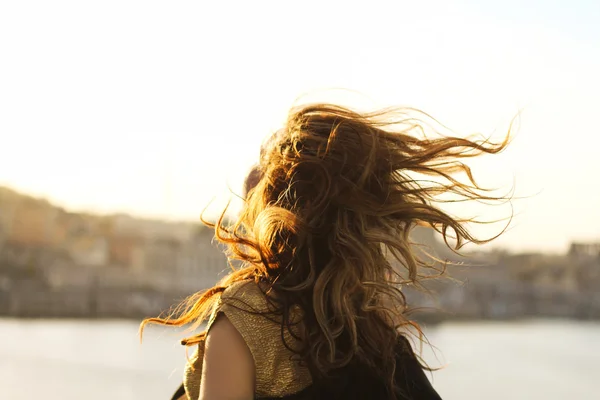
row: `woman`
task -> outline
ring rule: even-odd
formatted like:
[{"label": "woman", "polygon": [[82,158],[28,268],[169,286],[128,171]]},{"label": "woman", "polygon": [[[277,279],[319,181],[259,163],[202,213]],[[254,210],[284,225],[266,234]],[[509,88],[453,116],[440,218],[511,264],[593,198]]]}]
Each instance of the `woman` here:
[{"label": "woman", "polygon": [[[402,284],[418,284],[426,271],[437,265],[418,258],[412,249],[408,236],[415,225],[426,225],[440,231],[446,240],[453,232],[457,250],[465,240],[483,244],[465,229],[466,220],[455,219],[435,205],[447,194],[455,195],[451,201],[491,199],[473,180],[470,169],[459,160],[485,153],[498,153],[506,147],[508,138],[500,144],[450,137],[426,138],[413,109],[364,114],[333,105],[319,104],[293,109],[285,126],[262,147],[260,162],[247,179],[248,191],[241,214],[234,226],[224,227],[222,217],[215,226],[217,240],[227,245],[229,259],[241,263],[218,285],[191,298],[181,314],[164,319],[154,318],[143,322],[178,326],[191,324],[194,329],[207,320],[206,331],[181,341],[198,349],[186,367],[183,398],[207,400],[220,399],[439,399],[407,339],[411,330],[419,327],[406,317],[406,303],[400,288]],[[458,181],[452,174],[465,172],[468,183]]]}]

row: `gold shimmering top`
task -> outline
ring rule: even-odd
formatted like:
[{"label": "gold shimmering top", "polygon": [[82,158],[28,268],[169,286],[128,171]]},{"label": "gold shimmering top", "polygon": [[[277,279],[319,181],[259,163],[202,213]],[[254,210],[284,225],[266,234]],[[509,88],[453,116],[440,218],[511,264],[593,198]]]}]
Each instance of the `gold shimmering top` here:
[{"label": "gold shimmering top", "polygon": [[[263,315],[257,314],[269,312],[269,305],[266,297],[256,283],[249,281],[244,281],[233,284],[222,293],[208,322],[207,331],[219,313],[223,313],[242,336],[253,357],[256,371],[255,392],[256,397],[282,397],[296,393],[308,387],[313,381],[307,368],[299,364],[293,352],[286,347],[281,337],[281,319],[271,315]],[[199,397],[204,349],[204,342],[200,342],[196,351],[186,366],[184,374],[184,384],[187,395],[190,400],[197,400]],[[293,345],[294,339],[287,329],[284,329],[284,336],[288,346]]]}]

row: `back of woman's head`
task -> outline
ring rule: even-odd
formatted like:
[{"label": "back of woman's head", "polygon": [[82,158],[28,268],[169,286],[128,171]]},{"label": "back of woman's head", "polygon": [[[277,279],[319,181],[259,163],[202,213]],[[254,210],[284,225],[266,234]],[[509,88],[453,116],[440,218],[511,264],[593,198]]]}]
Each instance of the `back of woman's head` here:
[{"label": "back of woman's head", "polygon": [[[431,266],[430,262],[416,257],[409,239],[410,230],[417,225],[426,225],[441,232],[445,239],[452,233],[458,249],[466,241],[481,243],[464,228],[465,221],[453,218],[439,207],[440,196],[450,193],[461,199],[491,199],[488,193],[473,181],[470,169],[459,160],[485,153],[497,153],[506,147],[507,140],[500,144],[450,137],[427,138],[423,135],[425,123],[418,118],[425,115],[412,110],[387,111],[367,114],[332,105],[316,104],[293,110],[285,126],[267,141],[261,151],[260,162],[246,182],[246,203],[236,224],[230,227],[216,225],[216,238],[228,245],[230,258],[243,261],[242,266],[221,282],[221,289],[238,280],[253,278],[274,292],[273,298],[287,325],[292,325],[291,307],[299,309],[303,318],[303,330],[299,337],[303,345],[301,354],[315,375],[322,374],[357,360],[380,371],[390,389],[394,389],[394,347],[397,342],[398,327],[410,323],[405,316],[405,299],[398,286],[404,283],[418,283],[424,269]],[[463,171],[469,179],[461,183],[454,175]],[[179,323],[197,316],[186,314]],[[211,294],[199,300],[207,303]]]},{"label": "back of woman's head", "polygon": [[[466,241],[481,243],[464,228],[465,221],[451,217],[439,207],[440,196],[455,195],[453,201],[462,200],[494,199],[474,182],[470,169],[459,160],[485,153],[498,153],[506,147],[508,138],[500,145],[454,137],[420,138],[414,133],[423,133],[423,123],[415,118],[416,111],[407,110],[362,114],[335,105],[312,105],[292,111],[285,128],[273,135],[262,148],[260,163],[248,176],[253,178],[246,197],[246,204],[237,226],[251,242],[239,247],[233,241],[233,256],[258,263],[265,268],[266,276],[305,284],[308,278],[318,281],[339,283],[346,279],[372,281],[387,276],[388,259],[382,256],[386,248],[406,269],[405,280],[416,281],[421,263],[411,250],[408,235],[415,225],[427,225],[439,231],[446,237],[453,232],[457,249]],[[302,260],[299,256],[302,250],[311,253],[313,249],[320,249],[319,259]],[[463,171],[469,179],[466,183],[459,181],[454,175]],[[336,274],[329,277],[327,266]]]},{"label": "back of woman's head", "polygon": [[[418,113],[411,110],[362,114],[338,106],[321,104],[304,107],[292,112],[285,127],[270,138],[262,148],[260,164],[254,172],[259,179],[247,195],[245,208],[234,231],[244,240],[224,233],[222,239],[230,245],[232,257],[250,262],[252,274],[270,285],[284,300],[284,307],[300,306],[305,317],[305,338],[307,356],[321,372],[342,365],[356,355],[373,360],[384,358],[395,338],[392,327],[407,322],[403,317],[404,299],[396,284],[419,281],[421,269],[431,266],[429,261],[416,258],[409,239],[410,230],[417,225],[427,225],[441,232],[445,239],[452,233],[458,248],[466,241],[481,242],[469,234],[461,221],[445,213],[436,203],[441,195],[453,194],[464,199],[491,198],[473,181],[470,169],[459,160],[484,153],[497,153],[506,147],[506,140],[499,145],[453,137],[420,138],[424,124],[417,119]],[[466,183],[458,181],[454,174],[463,171],[469,179]]]}]

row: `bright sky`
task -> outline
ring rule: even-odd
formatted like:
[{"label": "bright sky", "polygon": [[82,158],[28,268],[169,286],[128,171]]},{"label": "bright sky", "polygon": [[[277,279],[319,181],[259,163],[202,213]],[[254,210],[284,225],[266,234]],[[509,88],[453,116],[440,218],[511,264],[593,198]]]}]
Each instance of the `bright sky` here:
[{"label": "bright sky", "polygon": [[[282,123],[290,106],[301,94],[312,93],[308,99],[342,101],[346,105],[406,105],[420,107],[460,133],[502,134],[517,111],[523,108],[516,140],[506,153],[475,162],[475,175],[485,184],[509,188],[515,178],[517,194],[530,197],[514,202],[518,214],[511,229],[495,244],[517,250],[565,251],[570,240],[600,240],[600,171],[598,111],[600,107],[600,2],[590,1],[363,1],[191,1],[107,0],[101,1],[22,1],[0,2],[0,185],[43,196],[70,209],[106,212],[123,211],[142,216],[195,219],[214,196],[213,211],[223,206],[228,197],[227,185],[239,193],[246,170],[255,161],[261,140]],[[498,225],[476,231],[487,235],[502,228]],[[323,90],[342,87],[361,94]],[[492,210],[483,217],[496,217],[500,211]],[[473,213],[474,208],[466,207],[455,212]]]}]

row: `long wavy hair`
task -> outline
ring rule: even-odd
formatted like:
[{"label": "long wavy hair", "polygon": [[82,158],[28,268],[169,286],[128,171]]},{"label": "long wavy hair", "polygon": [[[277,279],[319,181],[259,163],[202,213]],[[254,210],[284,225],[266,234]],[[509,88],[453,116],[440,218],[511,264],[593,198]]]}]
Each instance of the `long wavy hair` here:
[{"label": "long wavy hair", "polygon": [[[314,104],[293,109],[285,125],[263,145],[259,163],[248,176],[244,207],[236,221],[226,225],[224,215],[214,224],[216,240],[226,245],[229,260],[239,264],[214,287],[194,295],[175,313],[165,318],[151,318],[142,322],[176,326],[191,325],[195,329],[208,318],[218,297],[229,285],[244,280],[252,280],[260,284],[282,318],[282,329],[290,329],[294,322],[290,311],[294,306],[302,312],[302,331],[298,336],[302,349],[296,350],[315,376],[322,375],[355,361],[363,363],[384,377],[389,393],[399,393],[393,378],[396,365],[394,349],[404,327],[417,326],[406,317],[407,304],[400,287],[404,284],[417,284],[431,275],[430,270],[442,272],[437,263],[416,255],[409,233],[417,225],[429,226],[441,233],[447,245],[458,251],[466,242],[483,243],[492,239],[478,239],[467,230],[466,224],[472,220],[453,217],[438,206],[444,201],[485,200],[505,201],[505,197],[496,197],[476,183],[470,169],[462,160],[486,153],[498,153],[508,146],[510,135],[497,145],[485,139],[425,135],[436,120],[415,109],[392,109],[369,113],[361,113],[332,104]],[[182,340],[185,345],[196,345],[206,336],[205,332]],[[461,173],[467,178],[460,180],[456,175]]]}]

